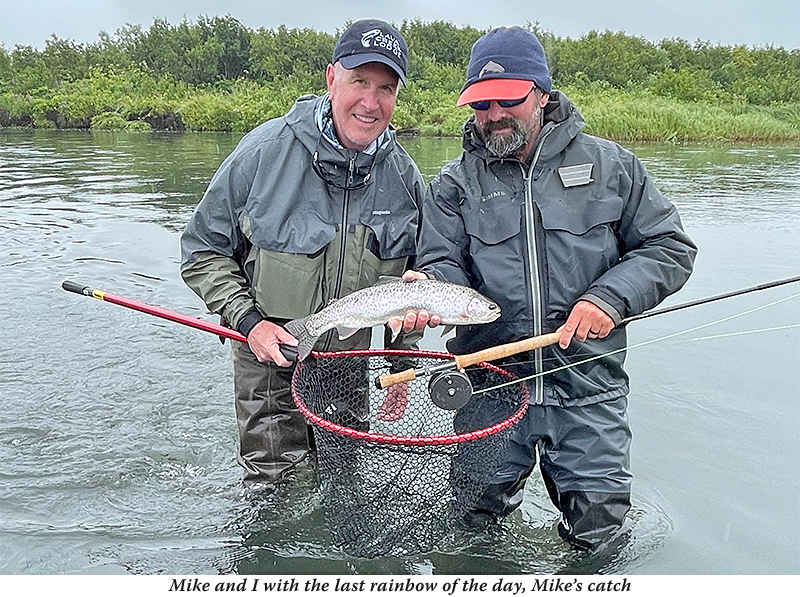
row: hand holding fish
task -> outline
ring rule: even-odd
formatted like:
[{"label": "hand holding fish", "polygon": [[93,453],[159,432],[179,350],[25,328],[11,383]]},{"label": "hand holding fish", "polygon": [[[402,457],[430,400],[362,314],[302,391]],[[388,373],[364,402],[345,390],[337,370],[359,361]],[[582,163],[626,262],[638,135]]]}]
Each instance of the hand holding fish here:
[{"label": "hand holding fish", "polygon": [[[393,319],[389,321],[389,327],[393,330],[400,327],[404,333],[416,332],[422,333],[426,326],[432,328],[441,324],[441,317],[437,314],[431,314],[426,310],[423,309],[418,311],[409,311],[402,320]],[[411,270],[407,270],[402,277],[404,282],[411,283],[417,280],[425,280],[429,279],[426,273]]]},{"label": "hand holding fish", "polygon": [[573,308],[565,324],[561,329],[561,337],[558,344],[563,350],[568,347],[573,337],[580,342],[585,342],[587,338],[592,339],[601,339],[606,337],[615,326],[611,317],[591,302],[585,301],[579,301]]},{"label": "hand holding fish", "polygon": [[285,358],[280,350],[280,345],[284,344],[293,346],[297,345],[297,340],[282,327],[265,320],[258,323],[250,332],[247,337],[247,343],[251,350],[260,362],[273,362],[277,365],[283,367],[289,367],[292,363]]}]

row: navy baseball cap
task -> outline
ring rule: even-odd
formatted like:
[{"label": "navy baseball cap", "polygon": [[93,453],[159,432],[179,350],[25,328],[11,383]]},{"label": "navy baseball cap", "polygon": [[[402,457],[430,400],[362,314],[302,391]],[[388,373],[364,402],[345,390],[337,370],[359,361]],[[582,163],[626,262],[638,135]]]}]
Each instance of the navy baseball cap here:
[{"label": "navy baseball cap", "polygon": [[382,63],[390,67],[397,73],[404,85],[406,84],[406,76],[408,65],[408,51],[406,42],[399,31],[387,23],[379,20],[361,20],[350,25],[338,40],[333,53],[332,63],[340,62],[345,69],[352,69],[370,62],[377,62]]},{"label": "navy baseball cap", "polygon": [[456,105],[462,106],[472,102],[488,100],[511,100],[523,98],[532,90],[534,84],[544,91],[550,93],[552,84],[543,47],[537,37],[529,31],[520,27],[500,27],[493,30],[478,39],[472,47],[467,74],[467,80]]}]

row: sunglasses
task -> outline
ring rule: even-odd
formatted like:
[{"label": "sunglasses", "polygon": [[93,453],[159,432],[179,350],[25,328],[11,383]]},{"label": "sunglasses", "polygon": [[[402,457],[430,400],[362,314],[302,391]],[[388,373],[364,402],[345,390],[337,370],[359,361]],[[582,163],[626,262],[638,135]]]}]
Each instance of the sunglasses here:
[{"label": "sunglasses", "polygon": [[527,95],[519,99],[509,100],[484,100],[471,102],[467,105],[474,110],[484,111],[489,109],[491,101],[497,101],[498,105],[503,108],[511,108],[520,105],[526,101],[531,93],[536,89],[535,85]]}]

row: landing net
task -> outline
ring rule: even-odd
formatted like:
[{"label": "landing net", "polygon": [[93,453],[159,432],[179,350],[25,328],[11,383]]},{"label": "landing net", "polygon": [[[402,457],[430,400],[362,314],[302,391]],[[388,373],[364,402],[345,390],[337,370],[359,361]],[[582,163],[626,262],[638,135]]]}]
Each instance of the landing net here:
[{"label": "landing net", "polygon": [[[441,364],[453,356],[442,353],[411,351],[372,350],[314,354],[296,366],[292,385],[295,403],[315,428],[320,488],[326,519],[334,542],[350,555],[367,558],[404,555],[432,551],[474,505],[488,485],[500,463],[513,427],[526,412],[528,395],[523,383],[475,394],[459,410],[444,410],[433,403],[425,377],[384,390],[376,388],[376,378],[386,373]],[[475,391],[492,387],[515,378],[510,373],[485,362],[466,371]],[[407,398],[407,404],[397,420],[386,420],[386,401],[391,392],[392,397]]]}]

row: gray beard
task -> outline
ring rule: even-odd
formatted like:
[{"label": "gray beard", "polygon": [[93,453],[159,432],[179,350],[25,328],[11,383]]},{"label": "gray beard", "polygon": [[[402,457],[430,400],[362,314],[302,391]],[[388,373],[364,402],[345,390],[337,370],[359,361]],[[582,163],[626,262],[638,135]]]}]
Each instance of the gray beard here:
[{"label": "gray beard", "polygon": [[[523,121],[507,116],[497,121],[488,121],[482,126],[476,126],[478,134],[488,151],[500,158],[516,156],[527,147],[534,133],[534,126],[527,127]],[[492,131],[509,127],[513,128],[511,132],[503,135],[492,134]],[[538,118],[538,111],[534,116]]]}]

